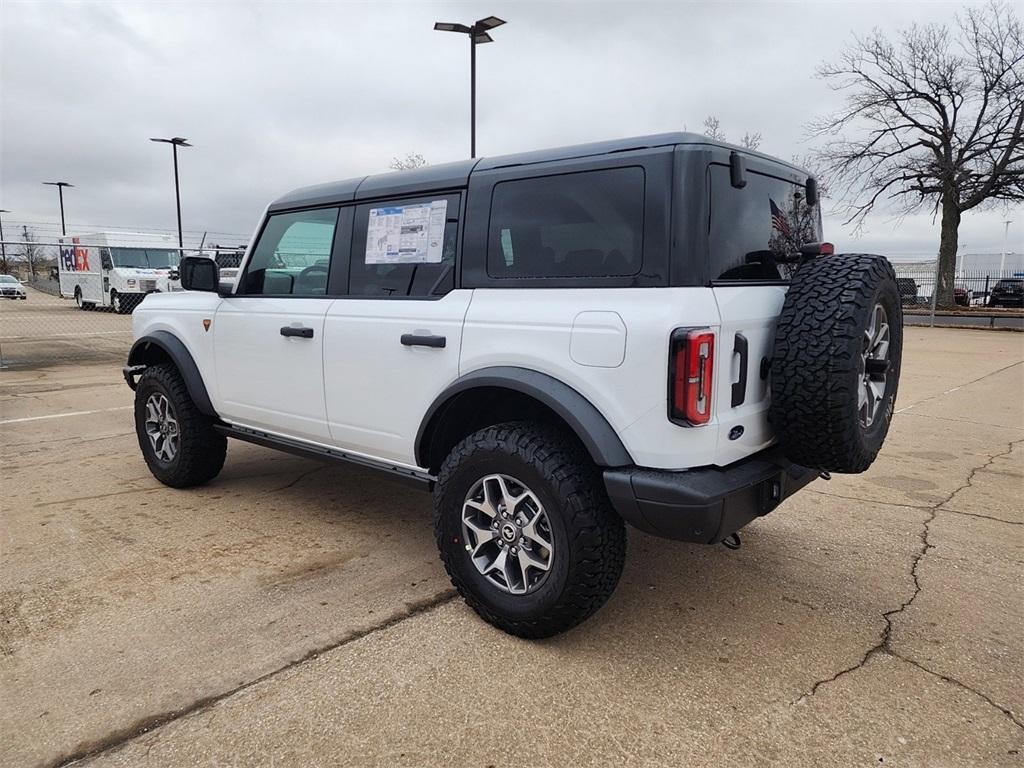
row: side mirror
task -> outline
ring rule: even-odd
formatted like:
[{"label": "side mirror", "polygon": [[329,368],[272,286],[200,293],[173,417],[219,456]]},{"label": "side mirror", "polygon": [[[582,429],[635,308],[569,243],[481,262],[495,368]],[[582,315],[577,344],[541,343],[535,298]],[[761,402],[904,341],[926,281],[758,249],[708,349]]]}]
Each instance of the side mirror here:
[{"label": "side mirror", "polygon": [[182,288],[186,290],[213,292],[219,292],[219,266],[211,259],[204,257],[190,256],[182,259],[179,266],[180,277]]}]

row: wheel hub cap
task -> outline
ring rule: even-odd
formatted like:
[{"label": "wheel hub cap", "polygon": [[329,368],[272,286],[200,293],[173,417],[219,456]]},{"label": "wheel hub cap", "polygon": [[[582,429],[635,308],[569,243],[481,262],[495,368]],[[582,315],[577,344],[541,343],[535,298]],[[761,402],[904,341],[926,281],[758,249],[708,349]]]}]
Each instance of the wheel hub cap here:
[{"label": "wheel hub cap", "polygon": [[546,578],[554,558],[553,539],[547,515],[537,496],[524,484],[509,475],[494,474],[483,477],[472,486],[464,501],[462,513],[462,529],[467,553],[478,572],[499,589],[514,594],[525,594],[536,590]]},{"label": "wheel hub cap", "polygon": [[890,329],[886,312],[882,304],[876,304],[872,311],[870,321],[863,338],[860,369],[858,375],[858,418],[862,427],[866,428],[871,426],[878,415],[886,391],[887,377],[890,366],[888,354],[890,341]]}]

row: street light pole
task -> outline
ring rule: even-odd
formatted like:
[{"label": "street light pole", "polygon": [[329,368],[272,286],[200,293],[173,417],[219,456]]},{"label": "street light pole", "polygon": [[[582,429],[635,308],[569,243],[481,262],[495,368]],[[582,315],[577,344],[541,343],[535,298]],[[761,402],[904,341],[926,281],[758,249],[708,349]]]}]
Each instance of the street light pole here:
[{"label": "street light pole", "polygon": [[492,29],[507,23],[493,15],[477,21],[471,26],[458,23],[449,23],[439,22],[434,24],[434,30],[438,31],[455,32],[468,35],[470,42],[470,113],[470,130],[471,158],[475,158],[476,154],[476,45],[493,42],[488,32]]},{"label": "street light pole", "polygon": [[57,186],[59,193],[62,232],[62,236],[66,236],[65,218],[64,214],[63,197],[63,187],[72,187],[75,185],[62,181],[57,182],[43,182],[44,185]]},{"label": "street light pole", "polygon": [[179,255],[183,246],[182,225],[180,199],[179,174],[178,170],[177,147],[182,146],[189,147],[193,146],[185,138],[179,137],[171,138],[151,138],[150,140],[154,142],[171,144],[173,155],[174,175],[177,219],[179,250]]},{"label": "street light pole", "polygon": [[476,153],[476,47],[477,43],[474,35],[468,35],[470,42],[470,84],[471,96],[470,100],[471,114],[470,119],[470,134],[471,148],[470,157],[475,159]]}]

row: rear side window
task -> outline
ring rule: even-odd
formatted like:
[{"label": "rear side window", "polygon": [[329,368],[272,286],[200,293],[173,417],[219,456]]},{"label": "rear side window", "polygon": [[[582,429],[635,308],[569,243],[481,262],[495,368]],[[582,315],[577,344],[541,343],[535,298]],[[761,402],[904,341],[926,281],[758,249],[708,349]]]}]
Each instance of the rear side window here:
[{"label": "rear side window", "polygon": [[443,295],[453,288],[459,217],[460,196],[456,194],[378,202],[360,205],[356,209],[350,271],[349,294],[366,296],[423,297]]},{"label": "rear side window", "polygon": [[642,167],[625,167],[500,182],[493,189],[488,237],[487,274],[495,278],[534,278],[631,276],[640,272],[643,250],[645,172]]},{"label": "rear side window", "polygon": [[803,185],[750,171],[746,172],[747,185],[740,190],[731,186],[728,166],[710,165],[709,273],[713,280],[771,280],[788,279],[793,266],[792,258],[803,244],[821,241],[820,212],[818,206],[807,206]]},{"label": "rear side window", "polygon": [[247,267],[244,283],[244,293],[250,295],[277,295],[322,296],[326,293],[332,245],[339,212],[338,207],[272,215],[266,224]]}]

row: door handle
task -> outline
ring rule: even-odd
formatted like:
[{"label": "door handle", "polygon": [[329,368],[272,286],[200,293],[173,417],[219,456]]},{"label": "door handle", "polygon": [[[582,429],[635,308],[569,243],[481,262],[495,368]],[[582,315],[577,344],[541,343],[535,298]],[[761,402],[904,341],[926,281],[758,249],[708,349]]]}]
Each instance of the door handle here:
[{"label": "door handle", "polygon": [[444,348],[446,345],[446,337],[435,335],[420,335],[407,333],[402,335],[400,340],[402,345],[409,346],[422,346],[436,348]]},{"label": "door handle", "polygon": [[738,354],[740,358],[739,365],[739,378],[737,382],[732,384],[731,395],[731,406],[735,407],[742,404],[745,400],[748,374],[748,342],[745,336],[741,333],[736,333],[734,344],[734,352]]},{"label": "door handle", "polygon": [[286,326],[280,328],[280,333],[282,336],[289,337],[312,338],[314,337],[314,329],[308,327]]}]

